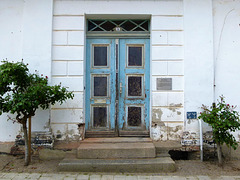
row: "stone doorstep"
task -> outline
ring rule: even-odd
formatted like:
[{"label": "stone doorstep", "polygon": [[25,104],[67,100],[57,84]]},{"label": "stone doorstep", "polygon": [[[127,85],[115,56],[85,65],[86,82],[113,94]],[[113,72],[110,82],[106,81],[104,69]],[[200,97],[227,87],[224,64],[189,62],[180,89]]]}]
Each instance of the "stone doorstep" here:
[{"label": "stone doorstep", "polygon": [[152,158],[156,157],[156,154],[155,147],[152,143],[148,142],[148,143],[143,142],[129,143],[123,143],[117,142],[119,143],[83,143],[79,146],[77,154],[77,158],[82,159],[98,159],[119,158]]},{"label": "stone doorstep", "polygon": [[156,149],[151,139],[149,138],[89,138],[80,143],[80,145],[77,151],[77,158],[73,156],[71,158],[69,155],[59,163],[58,168],[59,171],[77,172],[114,172],[139,173],[150,173],[169,172],[173,172],[176,170],[175,163],[166,153],[161,156],[156,157]]},{"label": "stone doorstep", "polygon": [[[97,143],[98,144],[102,144],[109,143],[113,144],[126,143],[137,145],[136,144],[142,141],[141,146],[143,142],[147,143],[149,146],[148,142],[151,143],[152,141],[155,147],[156,156],[159,157],[170,157],[169,153],[169,150],[172,150],[181,148],[181,145],[179,141],[157,141],[159,142],[153,141],[149,138],[133,137],[129,138],[123,137],[115,137],[113,138],[87,138],[83,141],[79,142],[66,142],[58,141],[60,142],[55,142],[54,147],[54,149],[63,150],[77,150],[80,145],[81,145],[85,145],[80,147],[82,148],[82,151],[88,151],[88,147],[93,146],[91,145],[93,142],[95,147]],[[85,156],[81,157],[81,155],[80,154],[80,158],[86,158]],[[108,154],[105,150],[104,154]],[[104,145],[104,147],[102,148],[108,147]],[[84,150],[84,147],[85,146],[86,147]]]},{"label": "stone doorstep", "polygon": [[171,158],[167,157],[161,157],[159,158],[155,158],[133,159],[69,159],[65,158],[64,160],[59,163],[58,168],[59,171],[78,172],[110,172],[131,173],[153,173],[168,172],[172,172],[176,171],[175,163]]},{"label": "stone doorstep", "polygon": [[147,142],[151,143],[153,142],[152,139],[148,138],[136,137],[115,137],[113,138],[89,138],[83,139],[85,140],[81,142],[84,143],[134,143]]}]

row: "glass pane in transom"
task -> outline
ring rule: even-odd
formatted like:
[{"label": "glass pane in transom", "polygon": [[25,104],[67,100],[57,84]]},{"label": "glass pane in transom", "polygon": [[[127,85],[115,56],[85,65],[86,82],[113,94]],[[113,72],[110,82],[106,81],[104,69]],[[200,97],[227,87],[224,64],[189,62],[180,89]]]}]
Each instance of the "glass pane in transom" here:
[{"label": "glass pane in transom", "polygon": [[88,32],[94,32],[103,31],[107,32],[112,31],[116,27],[120,27],[122,30],[122,32],[149,32],[149,27],[150,21],[145,19],[125,19],[117,20],[111,19],[99,20],[89,19],[87,24],[88,28]]}]

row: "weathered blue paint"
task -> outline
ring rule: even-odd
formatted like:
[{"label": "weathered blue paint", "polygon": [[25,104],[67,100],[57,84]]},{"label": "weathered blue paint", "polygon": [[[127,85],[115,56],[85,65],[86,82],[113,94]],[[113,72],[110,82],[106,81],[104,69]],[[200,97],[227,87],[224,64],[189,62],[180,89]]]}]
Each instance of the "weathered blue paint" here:
[{"label": "weathered blue paint", "polygon": [[[93,130],[93,124],[91,119],[92,117],[91,112],[91,108],[94,106],[108,105],[108,123],[106,129],[107,130],[114,130],[115,128],[115,104],[116,92],[115,85],[116,87],[115,64],[115,53],[114,49],[115,41],[114,39],[87,39],[86,54],[86,101],[85,106],[86,113],[85,117],[86,129],[89,130],[89,129]],[[93,67],[92,62],[93,64],[93,46],[96,45],[101,45],[101,44],[105,45],[109,45],[108,52],[108,63],[109,63],[108,67],[103,67],[99,68]],[[92,78],[97,75],[98,76],[108,76],[108,97],[93,97],[92,94],[93,90],[91,86],[93,82]],[[95,102],[100,99],[103,99],[107,102],[103,103],[101,103]]]},{"label": "weathered blue paint", "polygon": [[[149,120],[150,94],[149,90],[150,84],[150,74],[149,69],[150,52],[149,39],[119,39],[119,46],[116,46],[115,39],[87,39],[86,54],[86,100],[85,107],[86,111],[85,120],[87,130],[94,130],[92,123],[91,116],[91,107],[99,105],[106,105],[109,107],[108,118],[109,122],[106,130],[115,130],[115,120],[118,115],[118,128],[121,130],[126,130],[133,129],[135,128],[127,126],[126,118],[127,116],[127,106],[138,106],[142,107],[143,112],[142,113],[142,126],[135,129],[139,130],[149,130]],[[91,62],[92,64],[92,54],[93,56],[92,47],[97,44],[109,44],[109,64],[108,68],[93,68]],[[143,67],[127,67],[127,45],[143,45],[144,53]],[[92,77],[96,75],[99,76],[104,75],[108,75],[109,84],[108,88],[109,92],[108,97],[100,98],[92,97]],[[127,97],[126,88],[128,75],[138,75],[143,77],[143,92],[141,97]],[[118,81],[116,81],[116,47],[118,47],[119,54],[118,73]],[[118,91],[119,98],[118,111],[116,110],[116,92]],[[116,89],[116,82],[118,82],[118,87],[120,87],[120,82],[122,85],[122,93],[120,93],[120,88]],[[105,99],[105,103],[95,103],[99,99]],[[116,116],[116,112],[120,113]]]},{"label": "weathered blue paint", "polygon": [[[143,117],[143,123],[140,130],[149,130],[149,115],[150,97],[150,93],[149,89],[150,85],[150,75],[149,70],[150,62],[149,64],[150,56],[150,52],[149,39],[120,39],[119,44],[119,50],[120,54],[119,61],[120,59],[119,66],[119,82],[122,83],[122,93],[119,92],[120,96],[119,101],[119,111],[118,126],[120,130],[127,130],[134,129],[134,127],[131,127],[127,126],[127,107],[133,105],[139,106],[143,107],[144,112],[142,113]],[[143,67],[141,68],[137,67],[135,68],[131,67],[127,67],[127,45],[141,45],[143,44],[144,45],[143,50],[144,48],[144,54]],[[127,97],[127,76],[130,75],[142,75],[143,77],[143,96],[138,98],[137,97],[133,98]]]}]

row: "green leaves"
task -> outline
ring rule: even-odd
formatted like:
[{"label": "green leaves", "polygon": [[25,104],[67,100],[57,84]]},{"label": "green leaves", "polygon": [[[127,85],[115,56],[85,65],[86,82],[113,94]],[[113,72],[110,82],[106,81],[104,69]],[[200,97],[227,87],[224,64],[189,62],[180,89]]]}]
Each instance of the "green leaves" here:
[{"label": "green leaves", "polygon": [[22,62],[12,63],[14,62],[3,61],[3,63],[0,67],[0,114],[4,112],[9,112],[13,114],[15,113],[20,115],[16,117],[19,123],[23,122],[22,120],[35,115],[35,111],[40,107],[44,109],[48,109],[50,104],[54,104],[57,102],[63,103],[66,99],[73,98],[73,93],[66,90],[68,89],[60,85],[50,86],[48,84],[48,77],[39,76],[38,74],[30,74],[26,64]]},{"label": "green leaves", "polygon": [[240,129],[240,123],[239,114],[238,112],[234,110],[237,106],[232,106],[228,104],[226,104],[224,97],[225,96],[220,96],[220,101],[218,101],[217,105],[214,105],[209,108],[207,106],[203,105],[202,106],[203,111],[199,117],[198,118],[203,120],[205,122],[212,126],[213,132],[213,136],[216,142],[218,142],[221,144],[225,143],[235,149],[237,148],[238,142],[237,144],[235,137],[230,133]]}]

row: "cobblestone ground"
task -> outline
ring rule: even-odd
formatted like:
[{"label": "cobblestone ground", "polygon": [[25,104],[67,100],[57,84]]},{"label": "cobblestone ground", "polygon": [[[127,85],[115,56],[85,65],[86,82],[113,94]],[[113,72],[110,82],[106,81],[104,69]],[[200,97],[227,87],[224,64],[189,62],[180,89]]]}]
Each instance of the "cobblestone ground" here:
[{"label": "cobblestone ground", "polygon": [[87,174],[80,174],[60,173],[53,174],[45,173],[0,173],[0,180],[24,180],[28,179],[43,180],[210,180],[214,179],[227,180],[240,180],[240,176],[220,176],[216,177],[206,176],[153,176],[133,175],[107,175]]}]

